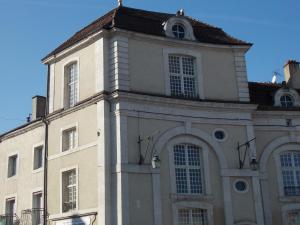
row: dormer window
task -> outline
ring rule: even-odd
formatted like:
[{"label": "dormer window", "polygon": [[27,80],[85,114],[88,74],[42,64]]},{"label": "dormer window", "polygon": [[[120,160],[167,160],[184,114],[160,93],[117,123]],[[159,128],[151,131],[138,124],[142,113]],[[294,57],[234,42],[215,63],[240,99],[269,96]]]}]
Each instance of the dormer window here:
[{"label": "dormer window", "polygon": [[281,95],[280,102],[282,107],[289,108],[293,107],[294,103],[293,98],[289,95],[283,95],[282,97]]},{"label": "dormer window", "polygon": [[172,38],[174,38],[182,40],[189,40],[193,41],[197,39],[195,38],[194,34],[194,31],[192,26],[190,22],[185,16],[181,15],[177,15],[177,16],[172,17],[167,21],[162,24],[164,26],[164,30],[167,37]]},{"label": "dormer window", "polygon": [[185,29],[183,25],[179,24],[175,24],[174,26],[173,24],[172,31],[173,33],[176,38],[181,39],[185,38]]},{"label": "dormer window", "polygon": [[284,109],[289,109],[293,107],[300,107],[300,98],[299,93],[295,90],[291,88],[287,87],[283,87],[279,89],[278,89],[274,96],[274,106],[283,108]]}]

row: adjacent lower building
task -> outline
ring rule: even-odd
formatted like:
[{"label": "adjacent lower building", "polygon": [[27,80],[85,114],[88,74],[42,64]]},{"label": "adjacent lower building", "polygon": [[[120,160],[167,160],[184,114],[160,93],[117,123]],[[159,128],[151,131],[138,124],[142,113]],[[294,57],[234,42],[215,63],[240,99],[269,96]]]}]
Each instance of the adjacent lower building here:
[{"label": "adjacent lower building", "polygon": [[0,213],[0,224],[49,224],[62,225],[73,224],[96,225],[164,225],[293,225],[300,224],[300,98],[300,71],[298,62],[291,60],[284,66],[286,82],[281,84],[248,82],[245,55],[252,44],[232,37],[219,28],[204,23],[185,15],[183,9],[174,14],[153,12],[125,7],[120,5],[81,30],[44,58],[43,63],[48,66],[48,88],[46,97],[37,96],[33,98],[32,121],[0,136]]}]

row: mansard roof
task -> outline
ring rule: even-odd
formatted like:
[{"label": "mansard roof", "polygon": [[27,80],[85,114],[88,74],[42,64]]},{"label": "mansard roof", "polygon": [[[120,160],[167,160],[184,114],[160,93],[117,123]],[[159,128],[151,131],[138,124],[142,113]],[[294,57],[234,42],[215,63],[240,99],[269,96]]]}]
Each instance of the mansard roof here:
[{"label": "mansard roof", "polygon": [[[103,29],[108,30],[114,28],[118,28],[139,33],[164,37],[166,36],[163,25],[169,18],[176,16],[175,14],[148,11],[121,6],[112,10],[103,16],[93,22],[76,33],[70,38],[45,57],[43,60],[64,50],[95,33]],[[218,27],[215,27],[199,21],[190,17],[184,16],[192,25],[196,41],[203,43],[226,45],[243,45],[249,46],[253,44],[235,38],[231,36]]]}]

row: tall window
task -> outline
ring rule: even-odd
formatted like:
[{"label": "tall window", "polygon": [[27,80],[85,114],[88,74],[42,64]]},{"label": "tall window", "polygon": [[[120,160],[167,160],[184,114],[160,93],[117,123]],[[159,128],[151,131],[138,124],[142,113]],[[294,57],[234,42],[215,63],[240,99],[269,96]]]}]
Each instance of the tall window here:
[{"label": "tall window", "polygon": [[32,225],[40,225],[42,222],[43,209],[42,208],[42,192],[35,192],[37,193],[33,193],[32,200]]},{"label": "tall window", "polygon": [[76,147],[77,139],[76,141],[77,137],[76,127],[75,127],[68,129],[64,131],[63,130],[62,137],[62,151],[66,151],[74,149]]},{"label": "tall window", "polygon": [[207,210],[205,210],[197,208],[188,208],[184,209],[179,209],[178,212],[178,225],[208,225]]},{"label": "tall window", "polygon": [[175,145],[173,150],[174,152],[175,180],[176,178],[176,190],[178,194],[203,194],[204,190],[203,189],[202,175],[201,162],[201,151],[199,147],[194,145],[188,144],[178,144],[180,145]]},{"label": "tall window", "polygon": [[77,182],[76,169],[73,169],[62,173],[62,179],[63,188],[62,186],[63,199],[62,206],[63,212],[67,212],[76,209],[77,205],[76,198],[77,200]]},{"label": "tall window", "polygon": [[195,60],[193,57],[183,56],[169,55],[169,63],[170,83],[170,87],[171,95],[174,96],[181,96],[189,98],[193,98],[197,97],[196,87],[195,70]]},{"label": "tall window", "polygon": [[43,146],[39,146],[39,147],[34,148],[34,156],[33,161],[34,159],[33,165],[33,169],[35,170],[39,169],[43,167]]},{"label": "tall window", "polygon": [[11,177],[16,176],[17,172],[17,161],[18,155],[12,155],[14,156],[10,156],[8,160],[8,178]]},{"label": "tall window", "polygon": [[68,107],[72,107],[77,103],[78,95],[78,68],[77,63],[73,63],[66,67],[66,74],[65,78],[66,78],[65,98],[66,102],[65,106]]},{"label": "tall window", "polygon": [[289,152],[285,152],[280,155],[281,166],[283,181],[284,188],[284,192],[286,196],[300,196],[300,152],[295,152],[291,151]]},{"label": "tall window", "polygon": [[10,198],[6,200],[5,213],[7,215],[11,215],[11,216],[15,214],[16,207],[15,206],[15,198]]}]

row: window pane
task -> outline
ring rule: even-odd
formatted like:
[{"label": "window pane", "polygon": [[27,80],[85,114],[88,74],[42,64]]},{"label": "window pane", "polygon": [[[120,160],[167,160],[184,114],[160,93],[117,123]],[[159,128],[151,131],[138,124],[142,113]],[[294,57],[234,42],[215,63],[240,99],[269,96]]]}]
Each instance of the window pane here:
[{"label": "window pane", "polygon": [[185,77],[184,78],[184,93],[186,97],[196,97],[195,81],[195,78]]},{"label": "window pane", "polygon": [[192,215],[193,225],[204,225],[208,224],[207,221],[207,212],[206,210],[198,209],[193,209],[192,211]]},{"label": "window pane", "polygon": [[187,209],[179,209],[178,212],[178,221],[179,225],[190,225],[191,223],[190,224],[189,210]]},{"label": "window pane", "polygon": [[170,83],[171,95],[175,96],[179,96],[182,95],[182,90],[181,92],[182,87],[181,86],[181,78],[178,76],[170,76]]},{"label": "window pane", "polygon": [[282,172],[284,187],[285,194],[289,196],[296,195],[296,191],[297,192],[295,184],[293,171],[282,171]]},{"label": "window pane", "polygon": [[200,166],[200,151],[199,147],[198,147],[194,145],[187,145],[188,153],[188,159],[189,165],[194,166]]},{"label": "window pane", "polygon": [[300,153],[296,152],[294,152],[293,155],[294,159],[294,163],[295,167],[300,167]]},{"label": "window pane", "polygon": [[285,153],[280,155],[281,167],[292,167],[292,154],[290,153]]},{"label": "window pane", "polygon": [[192,190],[190,190],[192,194],[201,194],[202,192],[201,174],[201,170],[199,169],[189,169],[190,183],[190,189]]},{"label": "window pane", "polygon": [[182,57],[182,62],[183,74],[188,75],[194,75],[194,59],[190,57]]},{"label": "window pane", "polygon": [[187,178],[187,174],[186,169],[181,168],[177,168],[175,169],[176,181],[177,193],[188,193]]},{"label": "window pane", "polygon": [[180,57],[176,56],[169,56],[169,72],[171,73],[180,74]]},{"label": "window pane", "polygon": [[177,145],[175,146],[174,147],[174,161],[175,165],[184,165],[186,164],[185,155],[185,146],[183,145]]}]

